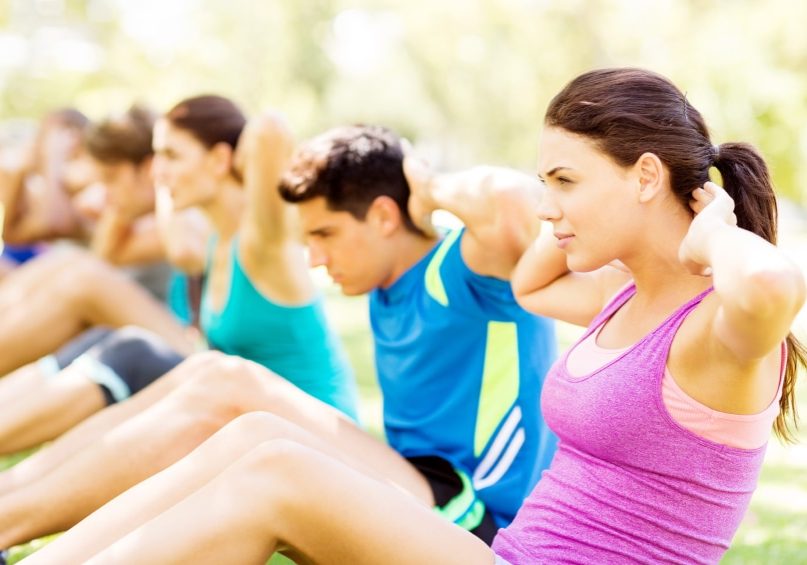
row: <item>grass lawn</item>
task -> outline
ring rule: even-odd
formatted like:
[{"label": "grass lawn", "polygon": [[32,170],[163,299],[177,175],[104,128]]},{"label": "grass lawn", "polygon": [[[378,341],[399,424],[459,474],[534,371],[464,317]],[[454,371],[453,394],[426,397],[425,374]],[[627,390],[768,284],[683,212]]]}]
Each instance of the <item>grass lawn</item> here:
[{"label": "grass lawn", "polygon": [[[797,396],[804,423],[799,433],[800,444],[783,447],[775,438],[770,443],[760,480],[749,511],[728,552],[721,563],[727,565],[807,564],[807,378],[801,378]],[[331,319],[336,323],[356,371],[362,402],[361,416],[364,424],[375,434],[381,435],[381,401],[374,375],[372,349],[365,297],[350,298],[342,296],[322,279],[326,292]],[[15,562],[47,541],[41,540],[13,549],[11,563]],[[578,334],[578,330],[561,324],[559,331],[561,346],[565,348]],[[0,457],[0,469],[9,467],[28,454],[21,454],[9,457]],[[802,251],[797,256],[807,261],[807,239],[798,247]],[[800,319],[800,327],[807,330],[807,314]],[[280,565],[288,560],[273,559],[270,565]],[[800,331],[803,339],[807,332]]]}]

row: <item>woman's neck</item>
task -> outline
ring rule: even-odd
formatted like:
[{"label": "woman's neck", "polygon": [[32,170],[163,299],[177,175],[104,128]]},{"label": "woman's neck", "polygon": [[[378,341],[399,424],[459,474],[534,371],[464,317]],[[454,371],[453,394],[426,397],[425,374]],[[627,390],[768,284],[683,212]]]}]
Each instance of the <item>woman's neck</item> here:
[{"label": "woman's neck", "polygon": [[637,288],[637,297],[642,303],[662,305],[666,303],[678,303],[708,288],[712,283],[711,277],[705,277],[691,273],[681,262],[678,255],[680,246],[689,228],[692,219],[687,215],[681,215],[666,222],[662,229],[649,229],[645,232],[652,235],[644,239],[641,249],[634,257],[627,258],[623,261],[630,270]]},{"label": "woman's neck", "polygon": [[224,181],[219,189],[215,198],[203,206],[204,211],[219,238],[223,240],[229,239],[235,235],[239,228],[245,203],[243,190],[235,179],[229,178]]}]

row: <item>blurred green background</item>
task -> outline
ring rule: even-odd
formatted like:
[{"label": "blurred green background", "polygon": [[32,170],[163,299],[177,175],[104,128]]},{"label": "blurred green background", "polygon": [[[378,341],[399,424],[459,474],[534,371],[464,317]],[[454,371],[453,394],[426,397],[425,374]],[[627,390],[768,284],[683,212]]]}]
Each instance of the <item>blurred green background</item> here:
[{"label": "blurred green background", "polygon": [[123,110],[135,99],[164,110],[184,97],[206,91],[232,96],[250,113],[270,105],[286,113],[301,137],[344,122],[380,122],[414,139],[448,167],[491,161],[529,169],[534,166],[537,134],[548,99],[576,74],[593,67],[633,65],[651,68],[672,78],[706,116],[717,142],[742,139],[757,144],[771,163],[779,190],[804,203],[807,181],[807,106],[807,3],[799,0],[406,0],[169,0],[0,0],[0,118],[36,118],[54,106],[74,105],[92,117]]},{"label": "blurred green background", "polygon": [[[783,246],[807,268],[807,108],[807,2],[792,0],[476,0],[369,0],[352,2],[331,0],[0,0],[0,121],[28,123],[56,106],[75,106],[93,118],[124,110],[136,100],[163,110],[188,95],[211,92],[232,96],[249,114],[270,106],[286,113],[300,138],[341,123],[370,122],[391,126],[416,142],[418,149],[440,167],[456,168],[487,161],[532,170],[543,111],[548,101],[570,78],[592,67],[633,65],[651,68],[672,78],[706,117],[715,142],[742,140],[756,144],[769,162],[778,191],[789,200],[783,203]],[[802,428],[800,445],[785,448],[773,440],[750,512],[723,563],[730,564],[807,563],[807,433]],[[367,425],[380,434],[380,400],[375,381],[364,299],[343,298],[318,272],[327,291],[329,307],[357,369]],[[802,414],[807,414],[807,393],[802,379],[799,395]],[[565,326],[560,330],[564,344],[573,339],[577,331]],[[807,337],[804,315],[799,323],[801,338]],[[0,458],[0,469],[11,464],[15,458]],[[15,558],[34,547],[18,548]]]}]

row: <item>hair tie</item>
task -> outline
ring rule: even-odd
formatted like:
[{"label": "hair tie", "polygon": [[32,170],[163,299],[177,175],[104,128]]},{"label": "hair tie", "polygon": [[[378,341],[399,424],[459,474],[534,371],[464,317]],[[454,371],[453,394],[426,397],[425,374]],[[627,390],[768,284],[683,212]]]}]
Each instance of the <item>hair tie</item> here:
[{"label": "hair tie", "polygon": [[717,163],[720,158],[720,148],[719,144],[714,144],[716,145],[712,145],[711,149],[712,153],[711,158],[712,156],[712,163]]}]

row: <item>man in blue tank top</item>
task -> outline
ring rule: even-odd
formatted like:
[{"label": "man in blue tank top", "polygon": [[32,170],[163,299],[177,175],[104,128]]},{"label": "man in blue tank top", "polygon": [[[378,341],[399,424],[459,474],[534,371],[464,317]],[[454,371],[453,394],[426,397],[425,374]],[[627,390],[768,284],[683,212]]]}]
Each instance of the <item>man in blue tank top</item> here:
[{"label": "man in blue tank top", "polygon": [[[438,511],[485,539],[509,522],[554,455],[556,440],[543,423],[538,406],[543,377],[556,355],[553,323],[525,312],[515,302],[507,278],[539,227],[533,205],[538,182],[508,170],[476,169],[464,174],[435,176],[415,160],[408,159],[405,177],[401,144],[391,131],[374,127],[349,127],[332,130],[312,141],[300,152],[280,188],[285,200],[298,203],[313,265],[324,265],[346,295],[370,292],[370,315],[375,345],[377,374],[383,395],[385,434],[390,445],[427,479]],[[456,214],[467,227],[439,237],[427,218],[438,207]]]}]

